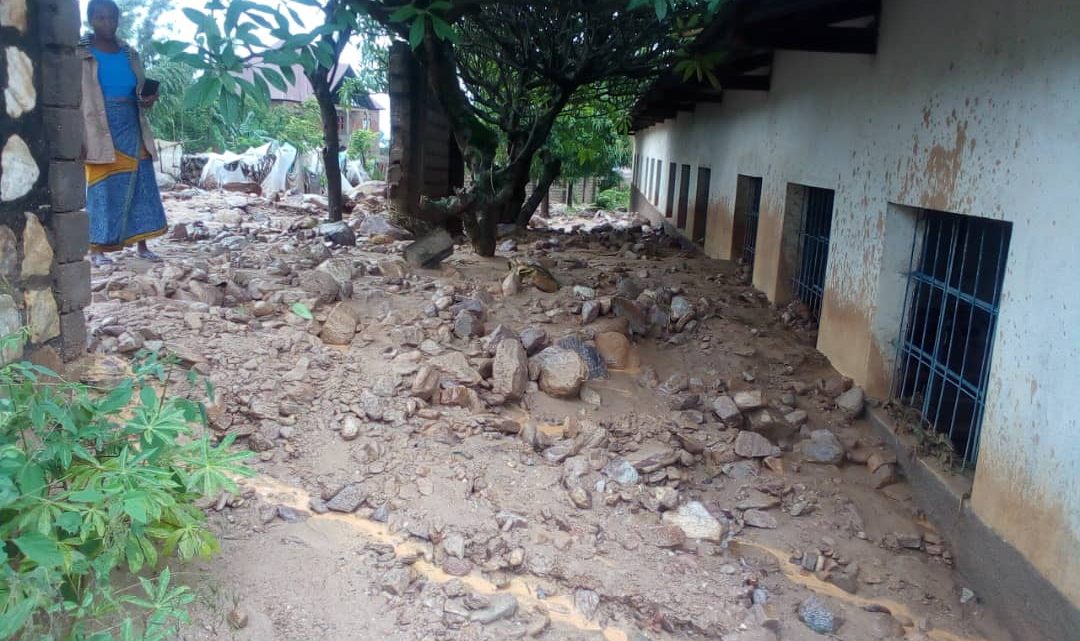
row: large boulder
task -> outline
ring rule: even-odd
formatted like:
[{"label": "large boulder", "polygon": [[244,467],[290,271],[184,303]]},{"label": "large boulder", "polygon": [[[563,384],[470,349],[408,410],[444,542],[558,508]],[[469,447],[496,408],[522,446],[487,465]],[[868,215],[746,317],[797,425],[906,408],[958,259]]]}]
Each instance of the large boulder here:
[{"label": "large boulder", "polygon": [[324,343],[332,345],[346,345],[350,344],[355,334],[357,326],[357,319],[351,306],[344,303],[338,303],[329,314],[320,332],[320,337]]},{"label": "large boulder", "polygon": [[535,357],[539,368],[539,387],[550,396],[561,398],[574,398],[578,396],[581,386],[588,377],[588,368],[584,360],[576,352],[566,349],[555,347],[549,347],[542,351]]},{"label": "large boulder", "polygon": [[299,281],[300,288],[305,292],[315,298],[321,304],[328,304],[333,302],[338,299],[341,289],[339,282],[330,274],[322,271],[310,270],[301,273]]}]

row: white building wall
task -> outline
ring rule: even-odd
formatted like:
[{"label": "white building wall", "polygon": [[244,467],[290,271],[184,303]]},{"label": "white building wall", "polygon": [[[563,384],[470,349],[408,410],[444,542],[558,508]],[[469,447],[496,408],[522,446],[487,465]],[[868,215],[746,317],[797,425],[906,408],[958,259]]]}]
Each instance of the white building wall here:
[{"label": "white building wall", "polygon": [[776,52],[770,92],[725,91],[723,104],[705,104],[637,134],[635,154],[664,161],[659,211],[664,211],[669,162],[692,165],[690,217],[685,229],[693,229],[693,197],[698,165],[712,168],[706,252],[715,257],[730,258],[736,182],[739,173],[764,177],[754,284],[773,297],[783,293],[779,264],[780,233],[787,184],[794,183],[835,189],[832,237],[819,347],[839,369],[880,395],[888,391],[897,329],[895,293],[884,290],[897,279],[894,242],[911,243],[885,230],[905,226],[886,220],[890,203],[1011,221],[1013,225],[972,501],[975,513],[1030,560],[1070,601],[1080,602],[1080,295],[1080,2],[1068,0],[951,0],[885,0],[877,56]]}]

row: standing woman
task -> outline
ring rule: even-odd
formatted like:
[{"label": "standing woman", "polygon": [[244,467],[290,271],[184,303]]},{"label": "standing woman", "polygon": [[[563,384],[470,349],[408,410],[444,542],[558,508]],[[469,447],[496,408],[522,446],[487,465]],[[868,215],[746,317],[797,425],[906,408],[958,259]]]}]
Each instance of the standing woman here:
[{"label": "standing woman", "polygon": [[156,147],[144,110],[156,103],[157,89],[144,96],[144,69],[136,51],[116,37],[120,12],[114,0],[91,0],[86,13],[94,35],[83,37],[78,50],[82,63],[82,112],[84,119],[84,144],[87,185],[87,208],[90,219],[91,260],[96,267],[113,262],[103,254],[136,244],[139,257],[156,262],[162,260],[146,247],[146,240],[165,234],[167,225],[153,165]]}]

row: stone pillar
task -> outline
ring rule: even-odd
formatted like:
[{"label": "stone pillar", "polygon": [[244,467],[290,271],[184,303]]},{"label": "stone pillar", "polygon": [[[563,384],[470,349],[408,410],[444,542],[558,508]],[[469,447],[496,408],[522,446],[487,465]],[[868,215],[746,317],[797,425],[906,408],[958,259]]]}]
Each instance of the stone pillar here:
[{"label": "stone pillar", "polygon": [[90,268],[85,259],[89,240],[88,219],[83,209],[85,201],[85,182],[81,160],[82,122],[79,107],[81,96],[81,70],[75,52],[81,22],[77,0],[1,0],[0,5],[0,103],[4,112],[0,117],[0,317],[0,335],[7,335],[27,327],[26,343],[0,356],[5,361],[22,356],[48,364],[77,358],[86,351],[86,333],[83,309],[90,300]]}]

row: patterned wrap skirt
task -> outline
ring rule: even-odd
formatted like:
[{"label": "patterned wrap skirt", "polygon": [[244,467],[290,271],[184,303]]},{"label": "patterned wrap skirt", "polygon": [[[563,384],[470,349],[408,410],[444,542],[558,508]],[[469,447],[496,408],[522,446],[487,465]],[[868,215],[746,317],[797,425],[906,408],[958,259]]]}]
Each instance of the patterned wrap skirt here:
[{"label": "patterned wrap skirt", "polygon": [[113,163],[97,164],[86,163],[87,193],[87,208],[90,220],[90,248],[95,251],[112,251],[165,234],[167,227],[165,213],[156,180],[153,161],[143,145],[137,104],[134,98],[111,98],[106,100],[106,114],[110,132],[116,152],[116,159]]}]

